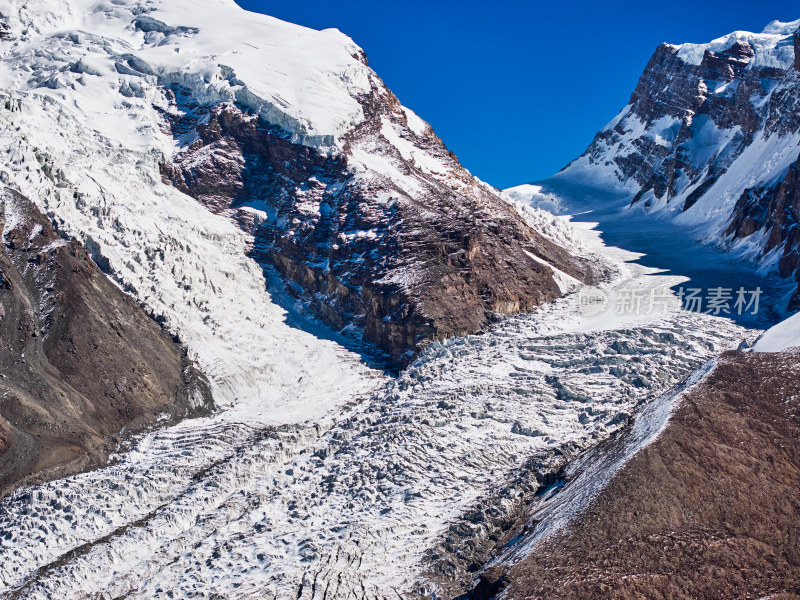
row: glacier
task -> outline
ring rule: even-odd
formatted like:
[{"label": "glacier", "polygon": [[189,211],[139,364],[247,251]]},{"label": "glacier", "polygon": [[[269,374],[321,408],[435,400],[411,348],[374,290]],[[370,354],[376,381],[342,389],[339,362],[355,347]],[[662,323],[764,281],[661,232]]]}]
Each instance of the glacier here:
[{"label": "glacier", "polygon": [[[671,316],[579,313],[580,282],[563,273],[558,282],[567,296],[526,315],[502,318],[484,333],[431,343],[397,378],[364,363],[355,351],[292,326],[292,314],[277,304],[261,267],[249,255],[254,240],[225,214],[216,214],[163,180],[158,166],[180,152],[180,142],[162,127],[162,111],[170,110],[163,86],[178,83],[204,102],[240,104],[289,133],[293,141],[331,156],[344,151],[343,136],[365,118],[357,97],[370,89],[371,75],[360,48],[336,30],[318,32],[243,11],[230,0],[112,1],[32,0],[0,4],[10,37],[1,42],[0,79],[0,181],[33,199],[62,232],[81,241],[114,281],[185,345],[191,358],[208,377],[219,410],[211,416],[164,426],[123,444],[108,467],[20,490],[0,501],[0,593],[22,598],[131,598],[219,596],[237,598],[389,598],[428,597],[472,585],[464,540],[484,537],[532,491],[518,476],[550,473],[621,429],[634,413],[687,378],[719,352],[752,343],[761,330],[722,318],[681,312]],[[609,298],[621,290],[672,288],[687,277],[641,264],[640,255],[603,243],[593,224],[552,215],[540,207],[574,211],[575,201],[561,189],[541,198],[542,188],[509,191],[508,199],[535,229],[594,263],[605,276],[596,287]],[[399,153],[433,178],[441,176],[442,163],[407,142],[387,121],[381,130]],[[360,178],[379,170],[412,192],[419,181],[359,147]],[[428,125],[403,107],[414,132],[427,132]],[[658,134],[666,140],[669,123],[661,123]]]}]

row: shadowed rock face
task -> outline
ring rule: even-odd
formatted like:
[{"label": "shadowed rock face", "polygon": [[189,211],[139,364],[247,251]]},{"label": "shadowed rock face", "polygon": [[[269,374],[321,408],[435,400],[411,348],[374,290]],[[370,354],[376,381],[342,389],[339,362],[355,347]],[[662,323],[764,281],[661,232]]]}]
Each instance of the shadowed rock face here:
[{"label": "shadowed rock face", "polygon": [[[181,140],[191,135],[196,140],[161,169],[166,179],[216,212],[229,212],[254,238],[253,256],[262,263],[278,269],[291,293],[304,300],[314,313],[338,331],[347,328],[387,353],[395,364],[403,365],[426,341],[477,332],[486,325],[492,313],[520,313],[562,295],[550,265],[582,281],[592,280],[590,269],[563,249],[534,231],[494,189],[474,179],[429,129],[414,131],[397,99],[376,80],[372,95],[360,99],[368,118],[347,136],[343,151],[330,156],[291,142],[284,133],[231,105],[200,107],[180,89],[172,90],[176,109],[167,119],[174,136]],[[379,169],[364,165],[372,160],[385,166]]]},{"label": "shadowed rock face", "polygon": [[[675,46],[663,43],[654,53],[630,98],[630,112],[647,126],[666,117],[678,120],[674,129],[667,133],[672,139],[643,135],[633,140],[631,149],[612,157],[606,156],[606,150],[626,134],[626,122],[621,121],[614,126],[600,132],[584,155],[598,164],[611,159],[625,180],[633,180],[640,186],[635,203],[651,190],[656,197],[675,197],[691,185],[716,179],[729,165],[733,158],[751,143],[755,134],[762,125],[764,116],[755,107],[767,94],[767,90],[785,76],[785,71],[771,67],[747,68],[754,55],[753,48],[744,40],[736,43],[723,52],[706,51],[699,66],[683,62]],[[740,128],[732,143],[735,151],[724,156],[712,156],[710,162],[695,162],[686,150],[702,133],[702,129],[709,119],[720,129]],[[727,83],[735,92],[717,94],[712,92]],[[686,201],[685,209],[690,208],[699,195]]]},{"label": "shadowed rock face", "polygon": [[766,232],[764,254],[780,248],[781,256],[778,265],[780,275],[784,277],[795,277],[798,282],[798,288],[791,297],[789,309],[800,311],[800,161],[796,161],[790,167],[785,177],[774,185],[769,187],[756,187],[747,189],[737,201],[733,217],[727,233],[738,238],[745,238],[758,232]]},{"label": "shadowed rock face", "polygon": [[[790,301],[789,310],[800,310],[800,158],[790,165],[784,177],[768,185],[761,185],[748,188],[737,201],[727,234],[743,239],[757,233],[764,233],[766,240],[763,250],[764,255],[778,248],[781,256],[778,265],[780,276],[793,277],[798,281],[798,287]],[[781,87],[776,92],[768,105],[769,111],[766,118],[766,127],[769,132],[783,135],[800,131],[800,31],[794,34],[795,61],[793,69],[786,73]]]},{"label": "shadowed rock face", "polygon": [[1,193],[3,244],[0,248],[0,415],[0,495],[7,493],[13,484],[56,478],[103,462],[116,447],[124,427],[128,433],[155,422],[160,415],[183,417],[206,410],[211,400],[202,378],[191,366],[180,346],[105,276],[78,242],[63,240],[30,201],[16,193],[5,189]]},{"label": "shadowed rock face", "polygon": [[779,354],[725,353],[713,373],[687,393],[660,437],[632,457],[593,501],[563,529],[538,544],[527,558],[503,572],[508,598],[619,599],[650,598],[726,599],[731,598],[797,598],[800,588],[800,424],[800,353],[796,350]]}]

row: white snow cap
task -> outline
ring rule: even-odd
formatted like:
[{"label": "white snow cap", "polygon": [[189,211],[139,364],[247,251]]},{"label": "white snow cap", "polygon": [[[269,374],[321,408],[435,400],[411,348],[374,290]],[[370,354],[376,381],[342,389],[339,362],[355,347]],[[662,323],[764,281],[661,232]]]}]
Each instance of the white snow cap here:
[{"label": "white snow cap", "polygon": [[755,56],[751,63],[757,66],[766,66],[787,69],[793,64],[794,58],[793,33],[800,27],[800,20],[788,22],[774,21],[767,25],[761,33],[755,33],[744,31],[737,31],[714,40],[708,43],[700,44],[688,43],[677,45],[679,57],[685,62],[690,64],[699,65],[706,50],[718,53],[728,49],[738,42],[746,42],[752,46],[755,52]]},{"label": "white snow cap", "polygon": [[[114,0],[110,2],[91,0],[0,0],[0,12],[6,16],[16,39],[1,50],[4,58],[25,53],[26,48],[38,45],[43,41],[63,40],[61,52],[73,54],[80,38],[105,39],[126,61],[131,54],[137,61],[133,69],[153,74],[166,83],[178,83],[198,93],[201,101],[234,100],[251,108],[267,120],[281,126],[294,136],[294,141],[315,146],[332,146],[341,135],[363,120],[362,108],[355,97],[370,90],[370,69],[360,61],[361,50],[349,37],[334,29],[318,31],[243,10],[230,0]],[[29,73],[12,71],[0,74],[2,88],[38,87],[30,84]],[[83,66],[89,73],[106,74],[92,64]],[[88,62],[109,57],[87,56]]]},{"label": "white snow cap", "polygon": [[759,340],[754,347],[755,352],[780,352],[788,349],[792,347],[800,347],[800,312],[769,329]]}]

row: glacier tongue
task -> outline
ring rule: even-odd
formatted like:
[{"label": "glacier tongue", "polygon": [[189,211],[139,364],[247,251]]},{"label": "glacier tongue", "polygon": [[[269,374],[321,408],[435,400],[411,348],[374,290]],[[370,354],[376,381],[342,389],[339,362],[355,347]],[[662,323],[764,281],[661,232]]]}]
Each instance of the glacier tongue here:
[{"label": "glacier tongue", "polygon": [[[460,578],[450,567],[470,558],[470,546],[481,543],[516,505],[536,490],[534,473],[559,467],[555,455],[572,455],[594,445],[624,425],[636,408],[683,378],[718,351],[736,346],[744,332],[733,324],[706,316],[681,315],[673,322],[653,320],[626,329],[580,332],[570,297],[535,314],[511,318],[486,334],[432,345],[408,371],[370,397],[312,426],[254,427],[225,413],[213,418],[186,422],[146,437],[110,467],[22,492],[4,501],[0,513],[0,589],[16,589],[26,598],[157,597],[169,590],[176,599],[212,594],[240,598],[345,598],[351,595],[390,598],[447,593]],[[660,277],[641,280],[656,284]]]},{"label": "glacier tongue", "polygon": [[[403,597],[416,579],[418,590],[439,590],[444,584],[426,570],[426,552],[451,533],[449,527],[499,488],[518,498],[511,474],[530,456],[547,456],[568,446],[576,450],[593,445],[621,426],[639,403],[678,380],[718,350],[737,344],[743,330],[705,316],[673,324],[638,321],[629,328],[586,335],[574,321],[572,298],[536,314],[510,319],[490,333],[435,345],[402,377],[369,394],[387,380],[337,346],[287,327],[282,310],[270,302],[260,269],[244,255],[250,240],[223,216],[216,216],[159,180],[157,150],[122,146],[85,126],[72,110],[44,94],[7,96],[7,109],[0,112],[1,147],[8,158],[0,177],[37,199],[62,228],[87,241],[101,263],[107,261],[116,278],[186,342],[200,367],[208,373],[223,411],[216,417],[188,422],[145,436],[110,467],[24,491],[5,500],[0,511],[0,587],[30,598],[103,596],[156,597],[169,588],[177,598],[212,592],[236,598],[341,597],[366,590],[375,597]],[[664,282],[632,269],[624,280],[639,277],[653,285]],[[705,340],[684,331],[708,331],[714,322],[714,336]],[[566,236],[562,226],[550,223],[552,236]],[[514,501],[499,500],[499,511]],[[543,212],[529,215],[545,223]],[[648,383],[635,379],[646,371]]]},{"label": "glacier tongue", "polygon": [[[307,424],[270,425],[268,405],[241,401],[213,417],[185,422],[145,436],[107,468],[19,492],[0,503],[0,588],[27,598],[157,597],[169,590],[176,599],[211,594],[239,598],[345,598],[353,594],[388,599],[470,587],[467,559],[481,560],[494,529],[535,489],[535,474],[560,467],[553,457],[578,454],[622,427],[637,407],[674,384],[719,351],[736,346],[746,333],[741,328],[710,316],[681,314],[672,322],[652,316],[614,322],[576,317],[573,296],[531,314],[510,318],[485,334],[434,344],[397,380],[351,378],[350,392],[337,380],[286,381],[285,394],[297,392],[296,411],[306,407]],[[220,256],[230,261],[246,242],[240,233],[194,204],[204,231],[178,220],[192,244],[217,243]],[[305,352],[311,369],[330,347],[305,343],[299,347],[257,348],[265,357],[240,356],[241,367],[252,369],[257,358],[283,378],[297,367],[281,363]],[[137,245],[146,256],[150,207],[142,214],[108,204],[90,215],[116,223],[137,222]],[[662,286],[674,280],[634,264],[618,264],[618,277],[606,286]],[[152,273],[169,284],[173,269],[196,260],[185,248],[165,252],[170,268],[155,258]],[[26,142],[19,142],[11,154],[20,184],[39,172]],[[27,184],[43,191],[47,203],[65,202],[79,225],[91,221],[66,197],[37,178]],[[555,237],[572,236],[585,253],[598,249],[597,240],[551,221],[548,232]],[[183,197],[166,188],[156,200],[170,221],[182,218]],[[307,409],[313,393],[342,407],[322,417]],[[277,318],[271,329],[274,339],[298,344],[297,332],[287,331]],[[207,330],[186,329],[196,344],[212,340]],[[283,421],[300,420],[288,400],[280,408]],[[182,277],[174,285],[190,298],[194,297]],[[209,301],[208,314],[230,316]],[[136,258],[131,258],[131,280],[138,284]],[[278,309],[266,303],[262,314],[274,317]],[[545,213],[530,211],[530,218],[546,223]],[[172,239],[159,221],[159,241]],[[230,281],[231,295],[249,292]],[[632,255],[614,250],[613,258],[628,261]],[[196,325],[189,311],[178,315]],[[213,343],[230,347],[224,337]],[[237,278],[250,272],[241,266]]]}]

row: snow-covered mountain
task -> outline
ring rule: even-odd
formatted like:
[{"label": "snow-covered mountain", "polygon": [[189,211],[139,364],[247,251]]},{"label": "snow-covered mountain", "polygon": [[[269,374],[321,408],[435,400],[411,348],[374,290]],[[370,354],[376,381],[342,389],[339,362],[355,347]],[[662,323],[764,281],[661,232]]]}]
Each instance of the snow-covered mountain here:
[{"label": "snow-covered mountain", "polygon": [[[428,340],[475,332],[487,324],[489,312],[516,313],[561,295],[564,285],[591,277],[590,268],[535,231],[490,187],[468,174],[423,120],[401,105],[367,64],[363,51],[337,30],[314,31],[241,10],[232,0],[121,2],[78,0],[37,0],[2,5],[4,39],[0,44],[0,89],[6,96],[3,118],[9,155],[27,153],[45,169],[40,176],[8,163],[5,178],[35,199],[66,231],[87,242],[96,259],[173,330],[202,330],[232,322],[229,313],[184,319],[171,304],[195,303],[204,312],[225,284],[194,278],[193,268],[173,269],[174,261],[162,257],[167,235],[190,263],[204,260],[199,247],[183,238],[184,228],[197,230],[208,250],[233,233],[226,222],[235,223],[247,235],[237,237],[236,264],[253,257],[270,273],[278,272],[290,293],[331,327],[372,343],[402,365]],[[160,268],[170,292],[154,290],[147,271]],[[210,219],[227,230],[208,237]],[[163,227],[172,216],[162,203],[173,204],[175,227]]]},{"label": "snow-covered mountain", "polygon": [[[429,341],[481,331],[497,313],[519,313],[556,298],[594,274],[587,254],[572,256],[553,240],[562,233],[547,217],[529,211],[525,217],[496,190],[471,176],[421,119],[401,105],[369,67],[363,52],[338,30],[315,31],[242,10],[232,0],[166,1],[13,0],[0,3],[0,176],[7,257],[0,282],[23,281],[2,296],[8,345],[0,395],[0,495],[26,475],[61,476],[102,462],[136,430],[218,406],[229,420],[263,428],[320,419],[377,388],[387,379],[341,345],[385,353],[396,366],[405,364]],[[78,277],[52,277],[73,268],[65,248],[86,262],[92,287]],[[163,336],[146,312],[175,337]],[[92,290],[107,302],[90,300]],[[117,342],[130,347],[114,354]]]},{"label": "snow-covered mountain", "polygon": [[[352,41],[337,31],[314,31],[243,11],[230,0],[0,0],[0,173],[4,248],[0,252],[0,470],[32,456],[18,432],[74,454],[93,452],[102,466],[50,473],[0,499],[0,595],[18,598],[227,598],[280,599],[490,597],[505,584],[528,586],[525,571],[540,539],[569,528],[625,465],[665,430],[683,392],[705,376],[720,352],[750,346],[761,332],[718,315],[687,312],[668,292],[685,277],[637,262],[638,254],[603,245],[597,232],[519,203],[469,175],[428,126],[391,94]],[[766,33],[751,44],[764,54],[763,78],[789,79],[783,34]],[[614,311],[612,299],[634,291],[667,299],[663,311]],[[721,256],[713,247],[660,248],[661,253],[690,266]],[[759,350],[785,349],[797,322],[766,335]],[[401,368],[398,373],[367,366],[376,347]],[[563,175],[615,172],[588,159]],[[736,434],[778,413],[768,406]],[[762,355],[766,370],[795,355]],[[605,312],[586,311],[586,300],[605,299]],[[646,183],[627,177],[629,200]],[[725,274],[753,276],[737,262]],[[766,556],[783,556],[784,546],[775,542]],[[753,584],[747,593],[760,598],[768,592]],[[131,424],[156,426],[130,435]],[[788,578],[795,572],[773,560]]]},{"label": "snow-covered mountain", "polygon": [[[625,191],[632,210],[660,213],[679,224],[695,226],[707,240],[715,240],[786,277],[800,278],[800,187],[798,177],[800,150],[800,33],[800,21],[785,23],[774,21],[760,33],[735,32],[706,44],[660,45],[650,59],[627,105],[595,138],[589,149],[554,178]],[[789,302],[791,309],[800,308],[800,286]]]}]

